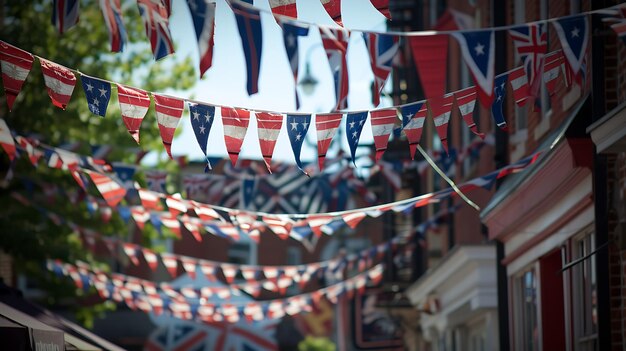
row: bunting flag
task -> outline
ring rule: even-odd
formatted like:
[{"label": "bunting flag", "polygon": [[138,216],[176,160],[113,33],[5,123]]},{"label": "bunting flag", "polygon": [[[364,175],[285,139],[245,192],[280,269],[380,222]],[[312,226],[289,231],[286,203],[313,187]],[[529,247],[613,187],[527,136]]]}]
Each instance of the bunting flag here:
[{"label": "bunting flag", "polygon": [[[526,25],[515,27],[509,30],[509,34],[512,39],[518,54],[523,61],[523,65],[527,78],[527,83],[529,87],[529,94],[535,97],[538,96],[542,74],[543,74],[544,58],[547,51],[547,38],[546,25],[542,23],[532,23]],[[514,78],[511,76],[511,83],[515,85]]]},{"label": "bunting flag", "polygon": [[175,256],[169,253],[164,252],[160,254],[162,261],[170,275],[175,279],[178,275],[178,261]]},{"label": "bunting flag", "polygon": [[0,118],[0,145],[8,155],[12,162],[16,155],[16,148],[15,143],[10,130],[4,119]]},{"label": "bunting flag", "polygon": [[104,199],[110,207],[114,207],[123,199],[126,194],[126,190],[116,182],[110,178],[105,175],[90,171],[88,173],[96,187],[101,194]]},{"label": "bunting flag", "polygon": [[30,53],[20,49],[5,42],[0,40],[0,61],[2,73],[2,79],[9,111],[11,111],[14,103],[21,90],[22,86],[32,67],[34,59]]},{"label": "bunting flag", "polygon": [[311,115],[303,115],[287,114],[287,127],[288,135],[290,142],[298,168],[307,174],[304,169],[300,160],[300,155],[302,147],[308,131],[311,120]]},{"label": "bunting flag", "polygon": [[200,78],[211,67],[213,54],[214,40],[214,25],[216,6],[215,2],[208,2],[204,0],[186,0],[190,11],[198,44],[199,56],[199,62]]},{"label": "bunting flag", "polygon": [[53,0],[52,23],[57,29],[61,35],[79,22],[79,10],[80,0]]},{"label": "bunting flag", "polygon": [[543,80],[550,95],[556,94],[556,89],[557,79],[559,76],[561,69],[561,67],[564,62],[562,51],[556,51],[549,54],[545,56],[545,63],[544,67]]},{"label": "bunting flag", "polygon": [[389,109],[374,110],[370,112],[370,121],[376,150],[375,159],[377,163],[382,157],[387,148],[389,137],[394,128],[395,125],[398,120],[397,112],[395,108],[387,108]]},{"label": "bunting flag", "polygon": [[316,117],[317,142],[318,156],[318,164],[320,172],[324,169],[324,161],[332,140],[341,122],[343,115],[340,113],[329,113],[327,114],[317,114]]},{"label": "bunting flag", "polygon": [[471,72],[476,83],[478,96],[481,103],[484,107],[489,108],[493,102],[494,96],[493,96],[495,60],[495,37],[493,29],[467,32],[456,32],[452,34],[459,43],[464,60]]},{"label": "bunting flag", "polygon": [[184,108],[184,101],[181,99],[169,97],[152,93],[155,100],[155,110],[160,133],[163,144],[170,159],[173,159],[171,152],[171,144],[178,124],[182,115]]},{"label": "bunting flag", "polygon": [[133,178],[137,168],[135,165],[127,165],[122,163],[114,162],[112,165],[113,170],[122,184],[124,188],[129,189],[134,189],[134,182]]},{"label": "bunting flag", "polygon": [[42,58],[39,58],[46,87],[53,104],[60,108],[65,109],[70,100],[76,82],[76,78],[72,72],[67,68]]},{"label": "bunting flag", "polygon": [[528,84],[528,79],[524,68],[525,67],[521,66],[509,72],[510,83],[513,90],[513,96],[515,101],[518,106],[524,106],[531,95],[530,92],[530,88]]},{"label": "bunting flag", "polygon": [[408,37],[414,61],[417,68],[424,93],[426,98],[437,97],[441,96],[446,93],[447,69],[448,35],[434,35],[430,36],[416,36]]},{"label": "bunting flag", "polygon": [[212,169],[207,154],[207,149],[208,139],[214,119],[215,113],[215,107],[210,105],[203,105],[189,102],[188,105],[191,117],[190,120],[197,141],[205,157],[207,164],[207,169]]},{"label": "bunting flag", "polygon": [[139,144],[139,135],[141,123],[149,108],[150,104],[150,97],[146,91],[117,84],[118,96],[122,118],[127,129],[135,141]]},{"label": "bunting flag", "polygon": [[392,20],[389,8],[389,0],[370,0],[371,4],[382,14],[389,20]]},{"label": "bunting flag", "polygon": [[94,114],[105,117],[107,108],[111,97],[111,87],[110,83],[99,79],[90,77],[85,75],[81,75],[81,80],[87,101],[89,110]]},{"label": "bunting flag", "polygon": [[133,265],[138,266],[140,265],[137,247],[136,245],[129,243],[124,243],[123,245],[123,249],[124,253],[128,256]]},{"label": "bunting flag", "polygon": [[324,8],[333,21],[335,21],[339,26],[343,26],[342,20],[341,7],[341,0],[320,0]]},{"label": "bunting flag", "polygon": [[448,143],[447,139],[448,129],[448,125],[454,99],[454,94],[450,93],[442,97],[429,99],[429,105],[432,112],[432,115],[436,130],[446,154],[448,154]]},{"label": "bunting flag", "polygon": [[221,110],[224,131],[224,135],[226,147],[233,166],[236,165],[243,141],[248,127],[250,117],[250,111],[245,109],[227,107],[222,105]]},{"label": "bunting flag", "polygon": [[143,231],[145,227],[145,223],[150,219],[150,213],[148,212],[143,208],[139,206],[134,206],[136,207],[131,208],[131,215],[137,226],[141,231]]},{"label": "bunting flag", "polygon": [[[331,71],[333,75],[335,90],[336,103],[335,110],[347,109],[347,98],[349,89],[348,76],[348,71],[346,57],[350,32],[342,28],[333,28],[321,27],[319,28],[323,46],[326,52]],[[340,0],[331,0],[338,2]]]},{"label": "bunting flag", "polygon": [[[297,11],[296,0],[269,0],[269,4],[272,12],[275,15],[280,15],[289,17],[293,18],[297,18]],[[281,20],[277,18],[277,21],[283,21]]]},{"label": "bunting flag", "polygon": [[153,191],[162,193],[166,193],[166,183],[168,172],[161,170],[146,170],[144,173],[146,180],[148,188]]},{"label": "bunting flag", "polygon": [[196,260],[191,258],[184,257],[182,258],[181,259],[182,265],[185,271],[191,278],[195,280],[196,278],[196,273],[197,267]]},{"label": "bunting flag", "polygon": [[247,69],[247,91],[249,95],[257,94],[258,90],[259,73],[261,65],[262,43],[262,30],[260,12],[253,8],[240,4],[236,1],[227,1],[235,15],[245,57]]},{"label": "bunting flag", "polygon": [[505,118],[503,114],[503,106],[505,99],[506,89],[506,85],[508,78],[508,74],[501,74],[495,78],[494,87],[494,92],[493,94],[495,98],[491,108],[492,115],[498,127],[505,131],[509,130],[508,129],[507,124]]},{"label": "bunting flag", "polygon": [[272,173],[271,168],[271,161],[277,139],[279,135],[283,120],[283,115],[276,113],[257,112],[256,114],[258,130],[258,137],[263,158],[266,166],[270,174]]},{"label": "bunting flag", "polygon": [[111,52],[122,52],[127,39],[127,35],[124,24],[122,19],[121,0],[99,0],[101,10],[103,14],[104,20],[109,32],[109,37],[111,44]]},{"label": "bunting flag", "polygon": [[427,108],[424,101],[421,101],[401,106],[400,111],[403,121],[403,130],[409,143],[411,159],[413,159],[422,134],[424,122],[427,115]]},{"label": "bunting flag", "polygon": [[[293,22],[281,19],[279,22],[283,31],[283,38],[288,60],[294,77],[294,81],[297,86],[298,79],[299,57],[299,52],[298,37],[303,36],[307,36],[309,31],[308,27],[301,26]],[[295,89],[296,105],[296,109],[299,109],[300,105],[297,89]],[[295,2],[293,4],[295,8]]]},{"label": "bunting flag", "polygon": [[158,261],[157,256],[155,252],[149,249],[143,247],[142,251],[144,258],[148,264],[148,265],[152,271],[156,271],[156,270],[158,266]]},{"label": "bunting flag", "polygon": [[473,114],[475,107],[476,95],[476,91],[474,86],[458,91],[454,93],[457,105],[459,109],[461,116],[468,127],[473,133],[483,139],[485,138],[485,134],[479,132],[476,124],[473,118]]},{"label": "bunting flag", "polygon": [[553,23],[559,37],[564,55],[574,75],[577,75],[581,69],[588,45],[589,37],[589,21],[586,15],[564,17],[559,19]]},{"label": "bunting flag", "polygon": [[356,151],[363,127],[367,118],[368,112],[353,112],[351,113],[347,113],[346,118],[346,136],[350,149],[352,162],[356,167]]},{"label": "bunting flag", "polygon": [[380,93],[384,87],[386,81],[392,68],[393,60],[399,48],[399,36],[388,35],[373,33],[363,33],[363,37],[365,41],[368,50],[370,62],[374,78],[373,98],[372,99],[374,106],[378,106],[380,102]]},{"label": "bunting flag", "polygon": [[138,7],[145,29],[146,35],[150,41],[153,54],[155,59],[157,60],[174,53],[174,47],[169,28],[169,14],[167,8],[162,0],[137,0]]}]

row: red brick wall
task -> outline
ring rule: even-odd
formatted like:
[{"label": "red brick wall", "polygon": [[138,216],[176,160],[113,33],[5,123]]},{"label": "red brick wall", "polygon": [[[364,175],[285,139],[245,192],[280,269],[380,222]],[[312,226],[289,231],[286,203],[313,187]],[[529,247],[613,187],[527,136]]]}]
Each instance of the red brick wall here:
[{"label": "red brick wall", "polygon": [[624,338],[626,335],[626,304],[623,302],[626,297],[626,250],[624,247],[624,226],[626,223],[624,216],[625,209],[624,200],[626,196],[626,153],[623,152],[616,155],[609,155],[608,160],[609,180],[608,178],[609,199],[611,206],[609,206],[609,229],[610,237],[613,241],[609,247],[610,290],[611,312],[611,337],[613,350],[624,349]]}]

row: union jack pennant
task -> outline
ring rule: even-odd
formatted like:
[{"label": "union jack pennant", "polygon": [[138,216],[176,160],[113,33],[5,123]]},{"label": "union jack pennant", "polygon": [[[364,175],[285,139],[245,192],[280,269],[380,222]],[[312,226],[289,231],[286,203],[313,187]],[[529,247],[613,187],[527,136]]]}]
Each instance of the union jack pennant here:
[{"label": "union jack pennant", "polygon": [[325,157],[332,140],[341,122],[343,115],[340,113],[330,113],[326,114],[316,114],[317,143],[318,153],[318,164],[320,172],[323,170]]},{"label": "union jack pennant", "polygon": [[2,79],[9,111],[12,109],[14,102],[17,97],[26,78],[31,70],[34,59],[30,53],[20,49],[5,42],[0,40],[0,61],[2,73]]},{"label": "union jack pennant", "polygon": [[135,141],[139,144],[139,135],[141,123],[147,112],[150,106],[150,97],[146,91],[117,84],[118,98],[123,121],[129,132]]},{"label": "union jack pennant", "polygon": [[422,134],[424,122],[427,115],[427,109],[425,101],[421,101],[401,106],[400,108],[400,112],[402,116],[403,130],[409,143],[411,158],[413,159]]},{"label": "union jack pennant", "polygon": [[137,3],[141,17],[145,27],[146,36],[149,38],[153,54],[156,60],[160,59],[170,54],[174,53],[174,47],[169,28],[169,16],[167,8],[162,0],[137,0]]},{"label": "union jack pennant", "polygon": [[322,43],[326,52],[331,71],[334,79],[336,102],[335,110],[339,110],[347,108],[347,98],[349,89],[348,76],[348,71],[346,59],[347,50],[350,32],[342,28],[333,28],[319,27],[320,33],[322,39]]},{"label": "union jack pennant", "polygon": [[216,6],[215,2],[208,2],[204,0],[187,0],[187,4],[189,8],[191,15],[198,44],[200,59],[199,61],[200,77],[202,77],[206,70],[211,67],[212,61],[214,42],[214,25]]},{"label": "union jack pennant", "polygon": [[375,110],[370,112],[371,117],[370,120],[376,151],[375,159],[377,163],[382,157],[387,148],[389,137],[394,128],[394,126],[398,120],[397,112],[395,108],[387,108],[389,109]]},{"label": "union jack pennant", "polygon": [[60,34],[62,34],[78,23],[79,19],[79,8],[80,0],[53,0],[52,24],[56,27]]},{"label": "union jack pennant", "polygon": [[311,115],[308,114],[304,115],[287,114],[287,127],[288,135],[292,148],[296,162],[297,166],[306,174],[308,174],[304,170],[300,158],[301,149],[307,134],[311,120]]},{"label": "union jack pennant", "polygon": [[127,35],[122,18],[121,4],[121,0],[100,0],[100,5],[104,20],[109,32],[109,37],[111,44],[111,52],[119,52],[123,51],[124,45],[127,40]]},{"label": "union jack pennant", "polygon": [[362,33],[368,50],[371,67],[374,74],[374,83],[373,96],[372,100],[375,106],[378,106],[380,102],[380,93],[384,87],[386,81],[392,68],[392,62],[399,48],[398,38],[397,36],[373,33]]},{"label": "union jack pennant", "polygon": [[452,34],[459,43],[464,60],[471,72],[476,83],[479,100],[483,106],[490,107],[493,101],[494,84],[495,56],[495,37],[493,29],[468,32],[456,32]]},{"label": "union jack pennant", "polygon": [[276,142],[282,126],[283,118],[282,114],[274,113],[257,112],[256,115],[258,127],[258,137],[264,162],[269,172],[272,173],[271,168],[271,162]]},{"label": "union jack pennant", "polygon": [[543,72],[544,58],[547,51],[547,40],[546,25],[542,23],[533,23],[526,25],[516,27],[509,30],[509,34],[513,41],[517,52],[522,60],[530,88],[530,95],[537,96],[540,87],[541,77]]},{"label": "union jack pennant", "polygon": [[210,105],[205,105],[193,103],[188,103],[191,118],[190,119],[192,127],[198,143],[204,155],[207,162],[207,168],[211,170],[211,165],[207,156],[207,147],[208,139],[214,119],[215,111],[215,107]]},{"label": "union jack pennant", "polygon": [[262,46],[262,32],[261,19],[259,11],[241,4],[236,1],[228,1],[230,6],[235,15],[245,57],[247,69],[247,91],[250,96],[258,92],[258,83],[261,64]]},{"label": "union jack pennant", "polygon": [[346,114],[346,137],[350,148],[352,160],[353,163],[356,167],[356,151],[363,127],[364,127],[368,112],[355,112]]},{"label": "union jack pennant", "polygon": [[225,142],[227,150],[233,166],[237,163],[238,158],[244,138],[246,134],[250,117],[250,111],[244,109],[227,107],[223,106],[221,110],[223,125]]},{"label": "union jack pennant", "polygon": [[[298,36],[308,36],[308,27],[301,26],[295,23],[295,22],[280,20],[280,24],[283,30],[283,36],[285,48],[292,72],[294,77],[294,80],[297,84],[298,78],[299,55],[298,48]],[[296,104],[296,109],[299,109],[300,105],[297,89],[295,90]]]}]

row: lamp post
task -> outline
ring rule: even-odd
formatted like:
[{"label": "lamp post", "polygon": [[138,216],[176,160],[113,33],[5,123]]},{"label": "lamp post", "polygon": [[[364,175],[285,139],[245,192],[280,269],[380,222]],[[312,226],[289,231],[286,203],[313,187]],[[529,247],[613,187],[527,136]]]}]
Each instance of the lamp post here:
[{"label": "lamp post", "polygon": [[313,75],[311,71],[311,66],[310,57],[313,50],[322,46],[319,42],[309,47],[305,54],[305,58],[306,62],[304,75],[298,84],[302,89],[303,93],[309,97],[314,91],[319,82]]}]

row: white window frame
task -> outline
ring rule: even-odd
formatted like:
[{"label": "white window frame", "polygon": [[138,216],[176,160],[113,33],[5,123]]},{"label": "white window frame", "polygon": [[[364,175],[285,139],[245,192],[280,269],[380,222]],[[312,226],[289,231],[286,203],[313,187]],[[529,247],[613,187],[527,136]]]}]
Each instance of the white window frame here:
[{"label": "white window frame", "polygon": [[[582,270],[586,270],[593,282],[595,279],[596,298],[597,300],[597,277],[595,277],[595,254],[583,261],[571,267],[571,283],[570,287],[571,299],[571,316],[573,323],[573,350],[578,351],[582,351],[593,350],[593,342],[597,348],[598,338],[597,324],[595,332],[588,332],[592,328],[591,319],[586,319],[582,316],[592,316],[593,312],[592,306],[587,304],[592,301],[592,287],[580,280]],[[571,240],[571,261],[579,259],[587,255],[595,250],[595,233],[592,228],[588,228],[581,233],[575,236]],[[580,243],[587,245],[582,253],[578,251]],[[584,295],[580,288],[582,286],[585,288]]]},{"label": "white window frame", "polygon": [[533,264],[526,267],[512,276],[512,281],[513,317],[514,347],[515,350],[530,350],[525,343],[524,338],[525,316],[523,311],[524,307],[522,288],[523,290],[523,281],[525,274],[531,271],[534,271],[534,276],[536,295],[535,306],[536,304],[536,315],[537,345],[537,349],[532,351],[542,351],[542,332],[540,308],[541,303],[540,271],[539,262],[534,262]]}]

